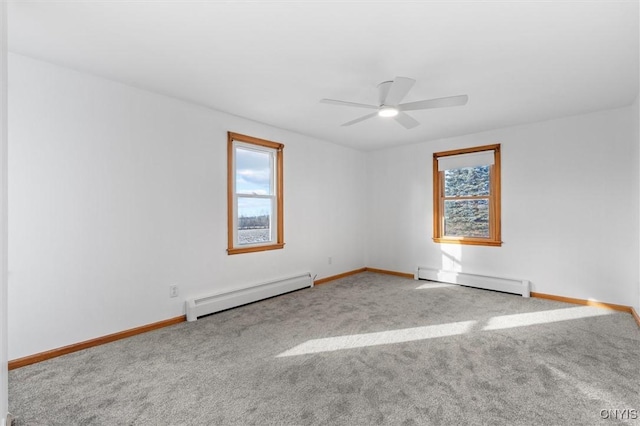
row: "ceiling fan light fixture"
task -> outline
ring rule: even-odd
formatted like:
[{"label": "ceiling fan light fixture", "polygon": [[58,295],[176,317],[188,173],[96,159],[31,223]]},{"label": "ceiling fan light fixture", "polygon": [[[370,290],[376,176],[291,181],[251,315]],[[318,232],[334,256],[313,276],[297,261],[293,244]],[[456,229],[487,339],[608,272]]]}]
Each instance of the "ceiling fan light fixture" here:
[{"label": "ceiling fan light fixture", "polygon": [[461,95],[404,103],[402,102],[414,84],[416,80],[406,77],[402,77],[398,76],[393,80],[383,82],[378,85],[379,96],[377,104],[365,104],[332,99],[321,99],[319,102],[343,106],[363,108],[375,111],[342,124],[342,126],[349,126],[376,117],[394,118],[396,122],[406,129],[411,129],[421,124],[405,112],[412,111],[436,108],[441,108],[465,105],[468,100],[468,95]]},{"label": "ceiling fan light fixture", "polygon": [[392,117],[397,116],[399,112],[397,108],[393,107],[384,106],[379,109],[378,114],[379,116],[384,117]]}]

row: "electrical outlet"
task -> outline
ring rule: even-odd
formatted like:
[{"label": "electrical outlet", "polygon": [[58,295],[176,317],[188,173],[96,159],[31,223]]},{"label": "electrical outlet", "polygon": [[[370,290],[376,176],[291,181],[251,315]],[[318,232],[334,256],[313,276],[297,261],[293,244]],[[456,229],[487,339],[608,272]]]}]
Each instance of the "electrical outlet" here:
[{"label": "electrical outlet", "polygon": [[177,285],[171,285],[173,286],[169,286],[169,294],[170,298],[174,298],[178,296],[179,293]]},{"label": "electrical outlet", "polygon": [[332,264],[332,257],[328,257],[328,264]]}]

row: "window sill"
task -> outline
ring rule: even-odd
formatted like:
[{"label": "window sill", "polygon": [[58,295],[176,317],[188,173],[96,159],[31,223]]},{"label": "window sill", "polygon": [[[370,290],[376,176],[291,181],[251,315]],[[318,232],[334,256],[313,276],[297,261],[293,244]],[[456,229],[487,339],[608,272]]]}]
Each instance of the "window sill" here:
[{"label": "window sill", "polygon": [[502,241],[483,239],[459,238],[447,237],[441,238],[432,238],[435,243],[451,244],[470,245],[474,245],[491,246],[498,247],[502,245]]},{"label": "window sill", "polygon": [[264,245],[260,246],[256,246],[236,248],[228,248],[227,251],[228,255],[256,252],[272,250],[281,249],[284,247],[285,243],[278,243],[276,244]]}]

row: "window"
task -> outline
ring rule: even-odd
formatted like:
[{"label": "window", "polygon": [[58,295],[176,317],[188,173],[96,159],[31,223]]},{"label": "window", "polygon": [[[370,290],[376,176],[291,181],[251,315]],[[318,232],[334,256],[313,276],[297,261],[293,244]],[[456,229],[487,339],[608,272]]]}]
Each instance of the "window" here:
[{"label": "window", "polygon": [[228,134],[228,254],[235,254],[283,248],[283,145],[278,143],[230,132]]},{"label": "window", "polygon": [[434,208],[433,238],[435,242],[497,246],[501,246],[500,213],[500,144],[435,153],[433,157]]}]

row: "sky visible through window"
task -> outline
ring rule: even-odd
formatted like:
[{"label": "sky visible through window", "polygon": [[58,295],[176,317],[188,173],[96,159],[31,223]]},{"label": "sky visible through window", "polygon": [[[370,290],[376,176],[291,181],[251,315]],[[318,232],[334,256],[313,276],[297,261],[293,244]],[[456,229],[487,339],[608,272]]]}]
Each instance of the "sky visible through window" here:
[{"label": "sky visible through window", "polygon": [[[267,195],[271,193],[271,153],[249,149],[242,147],[236,147],[236,194]],[[267,199],[238,197],[238,209],[241,216],[247,216],[270,215],[271,211],[271,202]]]}]

